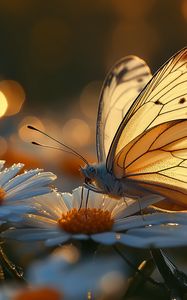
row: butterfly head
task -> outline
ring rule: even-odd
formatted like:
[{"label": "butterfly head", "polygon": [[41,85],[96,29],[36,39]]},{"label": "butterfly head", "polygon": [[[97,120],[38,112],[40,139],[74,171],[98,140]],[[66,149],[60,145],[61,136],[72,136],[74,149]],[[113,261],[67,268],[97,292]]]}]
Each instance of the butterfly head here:
[{"label": "butterfly head", "polygon": [[88,183],[88,184],[93,182],[96,177],[97,173],[97,171],[96,166],[92,165],[88,165],[90,164],[86,165],[86,166],[82,168],[81,166],[81,171],[83,175],[85,178],[85,182]]}]

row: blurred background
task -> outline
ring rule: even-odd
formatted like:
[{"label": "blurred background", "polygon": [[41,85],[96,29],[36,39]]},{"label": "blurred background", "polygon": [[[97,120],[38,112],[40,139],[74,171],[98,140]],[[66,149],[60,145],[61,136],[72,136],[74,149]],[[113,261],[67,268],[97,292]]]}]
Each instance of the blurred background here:
[{"label": "blurred background", "polygon": [[57,184],[61,190],[68,191],[82,182],[79,173],[79,162],[74,158],[59,151],[40,148],[29,143],[33,140],[45,144],[54,145],[51,141],[34,131],[27,129],[28,124],[38,127],[54,137],[72,146],[90,161],[96,161],[95,140],[95,129],[99,92],[106,73],[117,60],[126,55],[133,54],[144,58],[154,73],[173,53],[186,46],[187,18],[187,0],[160,1],[152,0],[110,0],[90,1],[82,0],[76,1],[50,0],[0,0],[0,35],[1,39],[0,48],[0,159],[5,159],[9,165],[15,162],[24,162],[27,168],[42,167],[59,175],[59,180]]}]

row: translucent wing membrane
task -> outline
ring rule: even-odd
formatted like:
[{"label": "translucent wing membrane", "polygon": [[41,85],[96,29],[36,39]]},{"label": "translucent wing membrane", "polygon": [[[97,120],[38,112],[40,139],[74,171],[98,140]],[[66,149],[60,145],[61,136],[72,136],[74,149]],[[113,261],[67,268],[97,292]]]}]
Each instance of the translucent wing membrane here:
[{"label": "translucent wing membrane", "polygon": [[181,121],[173,121],[158,125],[137,137],[126,146],[122,148],[115,158],[114,167],[114,173],[119,178],[130,179],[136,181],[139,185],[152,191],[160,194],[175,202],[187,205],[187,188],[186,190],[187,182],[187,120],[183,120]]},{"label": "translucent wing membrane", "polygon": [[99,162],[105,161],[111,144],[115,134],[120,124],[133,102],[140,92],[150,79],[151,75],[150,70],[144,61],[139,58],[135,56],[128,56],[123,59],[115,65],[106,78],[102,90],[99,104],[97,124],[97,148],[98,158]]},{"label": "translucent wing membrane", "polygon": [[[125,163],[121,164],[121,152],[126,153],[131,144],[131,142],[136,140],[137,137],[146,134],[147,139],[154,141],[154,137],[155,131],[163,130],[161,125],[152,131],[147,131],[157,125],[165,123],[167,127],[167,122],[183,119],[187,119],[187,48],[185,48],[172,57],[153,77],[134,102],[128,111],[120,125],[120,126],[115,136],[107,158],[107,166],[108,170],[114,169],[115,175],[119,177],[118,168],[115,164],[120,162],[120,166],[123,165],[123,168],[130,168],[127,163],[130,154],[128,154],[128,159],[125,154]],[[130,152],[133,157],[137,156],[142,153],[142,148],[136,148],[132,147],[133,151],[136,149],[136,153]],[[150,159],[150,150],[149,153],[143,155],[142,161]],[[172,158],[173,162],[176,157],[167,150],[168,155]],[[152,161],[153,157],[150,161],[155,166],[159,164]],[[163,165],[165,160],[163,151],[162,149]],[[157,151],[153,154],[160,156],[160,152]],[[168,136],[172,141],[172,134]],[[169,173],[174,172],[171,169]],[[130,169],[126,170],[127,174]],[[184,148],[183,152],[187,151]],[[172,124],[171,122],[168,126]]]}]

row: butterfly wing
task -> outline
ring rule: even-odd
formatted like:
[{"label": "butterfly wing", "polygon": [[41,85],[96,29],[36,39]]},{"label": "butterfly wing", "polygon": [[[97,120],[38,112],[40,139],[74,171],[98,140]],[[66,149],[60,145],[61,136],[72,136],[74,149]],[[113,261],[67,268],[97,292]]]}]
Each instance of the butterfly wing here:
[{"label": "butterfly wing", "polygon": [[129,56],[124,58],[115,65],[109,73],[105,80],[101,93],[99,104],[97,123],[97,132],[96,137],[97,141],[97,150],[98,158],[99,162],[105,161],[111,144],[115,134],[120,124],[133,102],[140,92],[150,79],[151,77],[150,69],[143,60],[135,56]]},{"label": "butterfly wing", "polygon": [[178,204],[187,206],[187,120],[172,121],[161,124],[154,127],[139,136],[122,149],[115,158],[114,169],[115,174],[120,178],[128,179],[136,182],[139,186],[147,189],[154,193],[158,193],[170,200],[178,203]]},{"label": "butterfly wing", "polygon": [[[129,148],[128,144],[142,134],[158,125],[168,122],[181,119],[187,119],[187,48],[180,51],[176,54],[164,64],[152,78],[133,103],[121,123],[111,145],[107,159],[107,168],[110,172],[114,168],[114,174],[119,177],[115,170],[115,165],[118,161],[114,158],[122,151],[126,152],[125,147]],[[126,168],[126,163],[124,163],[122,167]]]}]

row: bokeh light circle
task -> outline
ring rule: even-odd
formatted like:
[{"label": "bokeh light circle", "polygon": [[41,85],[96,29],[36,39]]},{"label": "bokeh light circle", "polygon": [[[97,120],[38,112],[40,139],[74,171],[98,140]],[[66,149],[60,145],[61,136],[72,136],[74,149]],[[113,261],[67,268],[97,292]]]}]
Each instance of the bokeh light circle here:
[{"label": "bokeh light circle", "polygon": [[4,80],[0,81],[0,91],[5,97],[8,105],[5,115],[8,116],[14,115],[18,113],[20,111],[23,104],[25,100],[25,93],[23,87],[17,82],[13,80]]},{"label": "bokeh light circle", "polygon": [[84,120],[80,119],[69,119],[64,125],[62,131],[63,140],[68,144],[74,146],[83,146],[89,142],[90,136],[91,135],[90,128],[86,122]]},{"label": "bokeh light circle", "polygon": [[101,92],[102,82],[98,81],[93,81],[84,87],[84,88],[81,94],[80,99],[80,108],[82,112],[83,112],[85,116],[93,120],[96,120],[97,114],[98,105],[100,93]]},{"label": "bokeh light circle", "polygon": [[6,112],[8,107],[8,103],[6,98],[4,94],[0,91],[0,117],[2,117]]},{"label": "bokeh light circle", "polygon": [[5,154],[7,150],[8,146],[6,139],[1,136],[0,137],[0,154],[1,156]]},{"label": "bokeh light circle", "polygon": [[[34,116],[26,116],[20,123],[18,132],[19,136],[22,140],[26,142],[30,142],[34,140],[35,141],[38,134],[36,131],[31,130],[26,127],[29,125],[31,125],[43,131],[45,131],[45,128],[42,121],[38,118]],[[41,141],[41,137],[43,136],[39,136]]]}]

